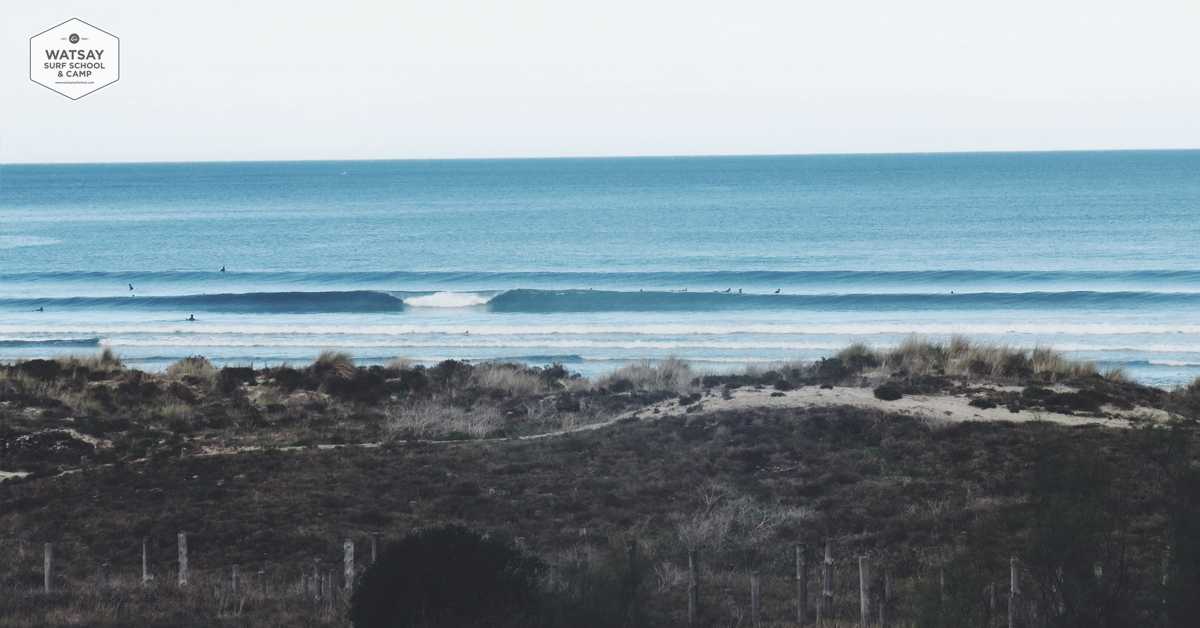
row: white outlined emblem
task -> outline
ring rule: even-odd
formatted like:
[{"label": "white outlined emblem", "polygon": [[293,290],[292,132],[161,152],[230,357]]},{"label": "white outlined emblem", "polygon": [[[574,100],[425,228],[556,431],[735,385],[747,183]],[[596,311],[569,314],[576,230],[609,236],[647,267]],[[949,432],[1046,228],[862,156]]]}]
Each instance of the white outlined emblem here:
[{"label": "white outlined emblem", "polygon": [[64,22],[30,38],[30,80],[71,99],[76,100],[119,80],[119,38],[76,18]]}]

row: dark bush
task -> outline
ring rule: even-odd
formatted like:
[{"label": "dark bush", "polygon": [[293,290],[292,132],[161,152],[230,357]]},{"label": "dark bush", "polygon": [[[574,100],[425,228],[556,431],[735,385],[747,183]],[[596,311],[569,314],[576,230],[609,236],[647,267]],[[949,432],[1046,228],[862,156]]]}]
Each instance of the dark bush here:
[{"label": "dark bush", "polygon": [[241,384],[246,383],[253,384],[256,380],[256,373],[252,368],[244,367],[224,367],[218,371],[213,383],[214,389],[225,395],[237,389]]},{"label": "dark bush", "polygon": [[428,378],[433,381],[443,386],[449,386],[461,384],[466,381],[473,369],[469,363],[455,360],[445,360],[428,370]]},{"label": "dark bush", "polygon": [[831,383],[841,381],[850,375],[850,370],[840,358],[828,358],[818,363],[817,372],[818,377],[823,381]]},{"label": "dark bush", "polygon": [[1066,392],[1062,393],[1058,393],[1044,399],[1042,403],[1049,409],[1053,408],[1061,410],[1095,412],[1099,410],[1100,405],[1097,399],[1093,396],[1081,393],[1071,392]]},{"label": "dark bush", "polygon": [[679,404],[682,406],[687,406],[695,403],[701,400],[701,393],[693,393],[688,395],[680,395],[679,400]]},{"label": "dark bush", "polygon": [[1023,397],[1029,400],[1040,400],[1055,394],[1053,390],[1038,386],[1027,386],[1023,392]]},{"label": "dark bush", "polygon": [[271,377],[275,380],[275,386],[281,390],[286,392],[290,392],[304,386],[307,378],[303,372],[289,367],[284,366],[276,369],[271,373]]},{"label": "dark bush", "polygon": [[556,381],[570,378],[571,375],[568,369],[558,362],[544,368],[542,372],[542,377],[548,381]]},{"label": "dark bush", "polygon": [[58,377],[61,371],[61,367],[58,362],[54,360],[35,359],[17,364],[16,369],[26,375],[33,378],[43,380],[52,380]]},{"label": "dark bush", "polygon": [[413,532],[400,541],[387,544],[376,564],[367,569],[351,600],[349,618],[357,628],[368,628],[523,626],[532,624],[540,611],[539,577],[544,569],[542,562],[498,541],[487,539],[461,526],[446,526]]},{"label": "dark bush", "polygon": [[377,403],[391,394],[392,390],[386,385],[384,370],[378,369],[366,369],[357,371],[353,377],[347,378],[331,378],[325,384],[325,391],[336,398],[347,401],[356,401],[370,404]]},{"label": "dark bush", "polygon": [[774,388],[779,391],[788,391],[793,389],[794,387],[788,380],[784,379],[779,379],[774,382]]},{"label": "dark bush", "polygon": [[903,397],[903,393],[899,387],[889,384],[884,384],[874,389],[874,396],[879,399],[887,401],[897,400]]},{"label": "dark bush", "polygon": [[621,378],[612,382],[609,387],[610,392],[619,393],[632,391],[635,387],[634,383],[629,379],[625,378]]},{"label": "dark bush", "polygon": [[996,403],[988,399],[984,398],[976,398],[969,401],[969,406],[976,407],[982,409],[989,409],[997,407]]}]

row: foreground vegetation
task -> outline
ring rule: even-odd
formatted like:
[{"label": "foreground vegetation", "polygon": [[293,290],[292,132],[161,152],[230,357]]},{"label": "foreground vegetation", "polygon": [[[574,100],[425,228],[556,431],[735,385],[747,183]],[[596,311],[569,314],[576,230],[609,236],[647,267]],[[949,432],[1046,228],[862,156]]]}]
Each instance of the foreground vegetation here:
[{"label": "foreground vegetation", "polygon": [[[0,469],[33,472],[0,484],[0,625],[347,625],[344,604],[312,604],[299,585],[316,558],[340,566],[342,539],[357,540],[359,568],[366,568],[370,534],[397,541],[415,529],[455,523],[513,546],[519,536],[530,553],[554,568],[561,618],[584,625],[681,625],[685,616],[687,549],[700,550],[702,621],[718,627],[747,621],[750,572],[762,576],[764,618],[772,625],[795,619],[794,544],[807,541],[810,566],[827,538],[834,544],[836,616],[848,624],[857,619],[855,556],[870,555],[877,576],[891,570],[898,625],[996,625],[990,586],[1008,581],[1008,557],[1019,557],[1027,594],[1046,626],[1183,626],[1199,611],[1189,593],[1200,585],[1200,486],[1195,419],[1200,413],[1200,383],[1173,392],[1148,388],[1045,354],[912,342],[885,354],[858,346],[817,364],[785,364],[733,374],[698,373],[676,360],[634,365],[593,382],[572,376],[560,367],[532,368],[512,364],[358,367],[346,356],[330,352],[305,369],[215,368],[203,359],[184,360],[160,375],[125,368],[111,354],[3,366]],[[853,407],[761,409],[620,422],[602,429],[529,440],[510,438],[596,423],[668,398],[683,404],[742,385],[786,390],[797,386],[860,385],[914,392],[975,391],[986,402],[983,383],[1021,385],[1004,404],[1048,404],[1075,414],[1103,413],[1105,405],[1135,404],[1167,410],[1180,417],[1166,424],[1138,423],[1130,430],[1042,423],[945,423]],[[184,591],[172,584],[175,534],[188,531],[192,579]],[[235,563],[248,575],[263,570],[269,596],[258,600],[255,587],[234,596],[228,574]],[[41,546],[53,542],[58,562],[57,593],[42,594]],[[142,538],[151,539],[156,578],[148,588],[140,583]],[[635,539],[641,567],[625,573],[626,540]],[[1065,392],[1053,384],[1071,384],[1079,398],[1048,400]],[[99,586],[102,563],[110,564],[112,585]],[[819,588],[815,568],[809,573],[811,604]]]}]

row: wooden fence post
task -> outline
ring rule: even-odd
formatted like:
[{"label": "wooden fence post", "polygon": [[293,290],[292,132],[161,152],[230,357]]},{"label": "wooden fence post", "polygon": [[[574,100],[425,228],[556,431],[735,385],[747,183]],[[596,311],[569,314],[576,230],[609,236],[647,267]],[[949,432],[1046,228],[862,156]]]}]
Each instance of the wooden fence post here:
[{"label": "wooden fence post", "polygon": [[101,585],[105,587],[109,586],[110,582],[110,564],[106,562],[101,565],[100,575],[101,577]]},{"label": "wooden fence post", "polygon": [[151,555],[152,551],[152,545],[149,537],[144,537],[142,544],[143,549],[142,572],[142,578],[143,586],[148,586],[150,582],[153,578],[152,559]]},{"label": "wooden fence post", "polygon": [[329,602],[331,606],[337,602],[337,591],[335,575],[335,568],[328,568],[325,583],[325,587],[328,594]]},{"label": "wooden fence post", "polygon": [[832,541],[827,539],[825,550],[822,599],[820,609],[822,613],[822,620],[833,620],[834,574],[834,561],[832,555]]},{"label": "wooden fence post", "polygon": [[344,542],[344,575],[345,599],[349,600],[353,594],[355,574],[354,553],[354,542],[347,538]]},{"label": "wooden fence post", "polygon": [[232,566],[232,577],[231,581],[232,587],[232,592],[235,596],[238,595],[240,588],[240,565],[236,564]]},{"label": "wooden fence post", "polygon": [[47,595],[53,591],[53,581],[54,559],[53,547],[51,543],[44,543],[44,590]]},{"label": "wooden fence post", "polygon": [[689,573],[688,588],[688,624],[695,624],[698,620],[698,601],[699,585],[698,562],[698,554],[697,550],[688,550]]},{"label": "wooden fence post", "polygon": [[870,624],[870,568],[868,556],[859,556],[859,563],[860,597],[860,623],[864,628]]},{"label": "wooden fence post", "polygon": [[178,560],[179,564],[178,583],[179,586],[187,586],[189,579],[187,548],[187,532],[180,531],[177,536],[178,540]]},{"label": "wooden fence post", "polygon": [[265,570],[259,570],[257,576],[258,574],[259,595],[260,599],[266,599],[266,574]]},{"label": "wooden fence post", "polygon": [[380,533],[374,531],[371,535],[371,564],[375,564],[377,560],[378,552],[378,544],[380,536]]},{"label": "wooden fence post", "polygon": [[751,604],[750,602],[751,626],[759,626],[761,622],[760,589],[760,579],[757,571],[753,571],[750,579],[751,589]]},{"label": "wooden fence post", "polygon": [[302,575],[302,597],[307,600],[310,599],[310,594],[309,577],[307,573]]},{"label": "wooden fence post", "polygon": [[879,620],[880,628],[887,628],[888,614],[889,608],[891,604],[891,596],[892,574],[891,570],[885,570],[883,581],[883,592],[879,612]]},{"label": "wooden fence post", "polygon": [[797,619],[798,623],[803,624],[806,622],[808,610],[807,579],[806,556],[806,544],[802,543],[795,546],[795,558],[797,597]]},{"label": "wooden fence post", "polygon": [[318,558],[314,558],[314,576],[313,581],[314,597],[315,601],[319,603],[322,599],[322,581],[320,565],[322,559]]},{"label": "wooden fence post", "polygon": [[946,574],[945,569],[940,569],[939,572],[940,612],[944,614],[945,612],[945,606],[947,601],[946,582]]},{"label": "wooden fence post", "polygon": [[1020,587],[1019,568],[1016,557],[1010,558],[1010,591],[1008,609],[1008,628],[1017,628],[1019,603],[1019,599],[1021,594]]}]

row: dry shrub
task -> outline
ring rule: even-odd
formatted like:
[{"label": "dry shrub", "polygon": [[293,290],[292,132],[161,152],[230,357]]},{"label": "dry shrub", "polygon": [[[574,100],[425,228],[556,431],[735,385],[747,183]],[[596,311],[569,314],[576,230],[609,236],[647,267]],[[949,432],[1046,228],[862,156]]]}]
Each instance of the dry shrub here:
[{"label": "dry shrub", "polygon": [[188,357],[169,365],[166,372],[170,377],[177,378],[194,378],[199,381],[210,384],[217,371],[208,359],[203,357]]},{"label": "dry shrub", "polygon": [[914,334],[905,338],[903,342],[888,353],[884,360],[885,366],[893,370],[903,371],[911,375],[923,375],[933,373],[940,369],[944,369],[946,362],[946,350],[941,344],[928,341],[918,335]]},{"label": "dry shrub", "polygon": [[746,362],[743,366],[743,372],[748,377],[760,377],[768,370],[767,365],[762,362]]},{"label": "dry shrub", "polygon": [[172,401],[165,404],[159,409],[158,413],[163,419],[168,421],[176,419],[188,419],[197,414],[192,407],[185,403]]},{"label": "dry shrub", "polygon": [[501,390],[513,396],[523,396],[541,394],[549,391],[549,387],[543,378],[523,365],[515,363],[494,362],[477,365],[473,370],[470,377],[470,383],[481,388]]},{"label": "dry shrub", "polygon": [[55,358],[61,365],[64,371],[78,367],[85,367],[92,370],[109,369],[109,370],[123,368],[122,359],[114,353],[111,347],[106,347],[101,352],[88,355],[66,355]]},{"label": "dry shrub", "polygon": [[616,381],[627,380],[632,383],[634,388],[640,390],[682,392],[690,387],[690,382],[695,378],[695,373],[687,362],[674,356],[658,360],[640,360],[629,364],[599,378],[597,383],[601,386],[611,388]]},{"label": "dry shrub", "polygon": [[410,357],[404,356],[398,356],[389,362],[386,366],[389,370],[393,370],[402,371],[409,370],[413,367],[414,362]]},{"label": "dry shrub", "polygon": [[856,340],[848,346],[833,356],[841,360],[852,372],[860,372],[866,369],[877,367],[883,362],[882,356],[863,341]]},{"label": "dry shrub", "polygon": [[1122,364],[1118,364],[1109,367],[1102,372],[1101,375],[1106,381],[1118,383],[1128,383],[1132,381],[1128,374],[1124,365]]},{"label": "dry shrub", "polygon": [[815,514],[811,508],[773,504],[759,504],[748,496],[736,493],[732,487],[723,483],[709,482],[696,490],[704,509],[676,524],[676,531],[683,545],[690,549],[720,549],[728,538],[749,539],[753,542],[763,541],[773,536],[780,525],[800,522],[811,518]]},{"label": "dry shrub", "polygon": [[441,405],[433,402],[425,402],[407,406],[395,406],[385,409],[384,413],[389,434],[393,438],[421,438],[455,432],[469,435],[476,438],[481,438],[503,426],[503,418],[496,408],[478,408],[468,411],[458,407]]},{"label": "dry shrub", "polygon": [[[961,335],[953,335],[948,345],[928,340],[915,334],[909,336],[899,345],[882,356],[880,360],[884,367],[893,371],[902,371],[911,376],[940,375],[969,378],[973,376],[996,380],[1021,380],[1031,377],[1053,382],[1066,378],[1078,378],[1097,374],[1097,368],[1094,362],[1072,360],[1047,347],[1038,345],[1031,350],[1022,349],[999,343],[977,343]],[[848,357],[863,356],[869,349],[852,345],[843,351]]]},{"label": "dry shrub", "polygon": [[309,367],[310,372],[315,375],[334,375],[344,377],[352,377],[356,371],[355,361],[348,353],[327,349],[322,351]]}]

